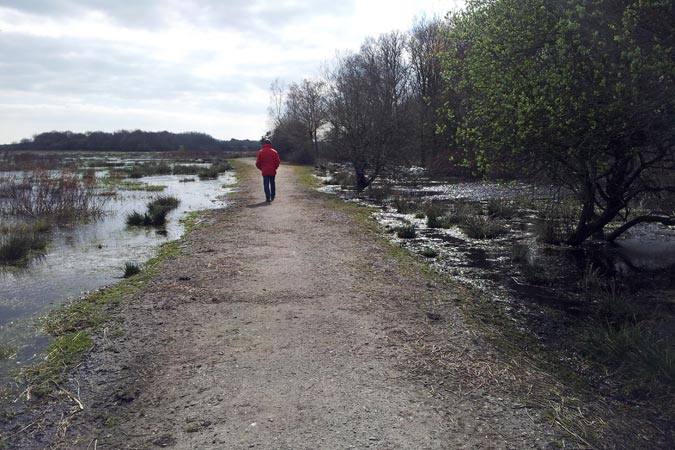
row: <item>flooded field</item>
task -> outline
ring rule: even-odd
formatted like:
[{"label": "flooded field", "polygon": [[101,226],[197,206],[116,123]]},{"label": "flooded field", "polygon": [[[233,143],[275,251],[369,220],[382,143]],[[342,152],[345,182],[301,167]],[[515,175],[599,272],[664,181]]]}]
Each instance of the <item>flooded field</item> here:
[{"label": "flooded field", "polygon": [[[81,223],[64,226],[52,226],[48,234],[48,243],[43,252],[31,258],[21,267],[6,267],[0,270],[0,343],[8,356],[0,361],[0,379],[5,381],[14,371],[39,357],[50,341],[40,330],[35,321],[54,307],[93,290],[118,282],[124,273],[126,262],[141,265],[154,255],[159,244],[179,238],[185,229],[181,221],[189,212],[224,207],[235,180],[232,172],[224,172],[211,179],[201,179],[196,176],[175,175],[171,174],[116,179],[113,185],[104,181],[109,174],[108,168],[96,167],[96,177],[100,184],[96,189],[106,197],[104,212],[100,217]],[[168,213],[166,225],[159,227],[127,226],[127,215],[134,211],[143,211],[148,203],[160,195],[176,197],[180,202],[177,208]],[[106,165],[127,166],[139,161],[114,158],[105,161]],[[209,167],[208,163],[195,163],[200,167]],[[91,166],[98,165],[95,159]]]},{"label": "flooded field", "polygon": [[336,184],[340,176],[330,172],[319,178],[325,185],[319,190],[375,208],[374,216],[386,231],[391,242],[420,256],[435,270],[471,287],[478,304],[471,307],[483,323],[498,330],[502,336],[510,336],[515,346],[539,349],[544,359],[569,371],[590,389],[609,393],[612,399],[661,401],[669,396],[675,379],[675,228],[644,224],[631,230],[614,243],[593,241],[579,247],[547,244],[541,238],[542,209],[558,200],[558,193],[550,187],[518,183],[462,182],[441,182],[427,179],[419,175],[398,181],[381,182],[358,196],[347,187]]}]

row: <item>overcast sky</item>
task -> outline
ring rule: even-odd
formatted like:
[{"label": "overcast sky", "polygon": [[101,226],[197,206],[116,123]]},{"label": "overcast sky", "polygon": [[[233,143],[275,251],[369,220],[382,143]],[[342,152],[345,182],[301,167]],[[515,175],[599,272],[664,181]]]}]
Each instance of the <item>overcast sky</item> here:
[{"label": "overcast sky", "polygon": [[318,76],[322,63],[333,60],[337,51],[357,50],[365,38],[393,30],[408,30],[417,16],[442,16],[463,4],[462,0],[71,0],[0,0],[0,143],[11,143],[43,131],[60,130],[82,131],[132,129],[206,132],[220,139],[258,139],[266,129],[271,84],[276,78],[288,83]]}]

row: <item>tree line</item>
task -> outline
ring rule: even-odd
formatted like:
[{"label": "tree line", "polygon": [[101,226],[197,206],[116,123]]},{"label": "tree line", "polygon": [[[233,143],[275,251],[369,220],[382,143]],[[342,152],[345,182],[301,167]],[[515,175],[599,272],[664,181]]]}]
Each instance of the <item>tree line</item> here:
[{"label": "tree line", "polygon": [[120,130],[112,133],[98,131],[81,133],[53,131],[37,134],[31,139],[24,139],[18,143],[4,145],[0,145],[0,150],[39,151],[97,151],[120,152],[173,152],[178,151],[201,152],[247,152],[256,150],[260,147],[257,141],[232,139],[228,141],[218,140],[207,134],[196,132],[174,133],[166,131],[157,132]]},{"label": "tree line", "polygon": [[646,222],[675,223],[675,2],[664,0],[469,0],[464,10],[439,18],[419,20],[408,33],[393,32],[365,40],[359,51],[339,55],[321,77],[282,87],[279,82],[272,86],[272,137],[279,150],[294,158],[307,161],[323,158],[348,162],[353,169],[357,191],[364,189],[392,165],[418,164],[434,170],[483,176],[552,182],[570,192],[579,203],[578,217],[566,243],[576,246],[591,236],[601,234],[609,223],[618,220],[623,223],[604,236],[611,241],[636,224]]}]

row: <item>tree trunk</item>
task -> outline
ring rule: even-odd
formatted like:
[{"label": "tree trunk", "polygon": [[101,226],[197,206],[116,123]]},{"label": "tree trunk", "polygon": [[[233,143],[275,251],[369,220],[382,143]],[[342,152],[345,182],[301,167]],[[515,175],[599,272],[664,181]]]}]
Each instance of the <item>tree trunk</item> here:
[{"label": "tree trunk", "polygon": [[356,187],[357,192],[362,192],[365,188],[369,186],[372,180],[368,180],[367,176],[365,175],[365,171],[362,169],[355,169]]}]

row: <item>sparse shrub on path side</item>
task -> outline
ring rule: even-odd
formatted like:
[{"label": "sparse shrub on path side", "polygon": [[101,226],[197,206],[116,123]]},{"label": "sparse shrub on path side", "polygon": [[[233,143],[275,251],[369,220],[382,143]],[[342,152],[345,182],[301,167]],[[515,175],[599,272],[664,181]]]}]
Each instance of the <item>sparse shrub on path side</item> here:
[{"label": "sparse shrub on path side", "polygon": [[141,268],[139,264],[134,262],[126,262],[125,264],[125,268],[123,277],[126,278],[133,276],[141,272]]}]

